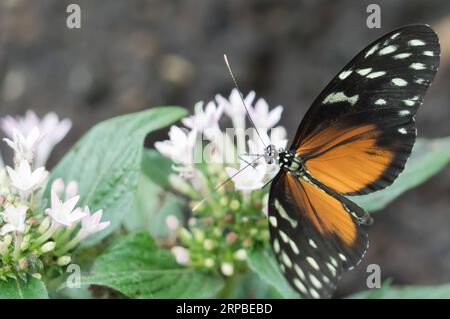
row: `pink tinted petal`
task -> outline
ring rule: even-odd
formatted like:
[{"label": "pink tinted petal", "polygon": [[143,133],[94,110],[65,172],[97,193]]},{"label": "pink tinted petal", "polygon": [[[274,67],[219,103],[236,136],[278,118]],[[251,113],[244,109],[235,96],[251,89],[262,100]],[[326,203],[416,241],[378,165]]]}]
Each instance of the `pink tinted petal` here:
[{"label": "pink tinted petal", "polygon": [[64,203],[63,202],[62,209],[63,211],[67,213],[68,213],[74,210],[75,207],[80,198],[78,195],[72,198],[71,198]]}]

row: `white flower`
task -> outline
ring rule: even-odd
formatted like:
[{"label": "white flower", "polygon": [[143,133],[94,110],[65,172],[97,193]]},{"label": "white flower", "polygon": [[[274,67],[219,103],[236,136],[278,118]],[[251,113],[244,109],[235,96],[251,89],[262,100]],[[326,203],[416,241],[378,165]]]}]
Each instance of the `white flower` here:
[{"label": "white flower", "polygon": [[78,196],[71,198],[65,202],[62,202],[54,191],[51,191],[51,207],[45,211],[56,223],[67,226],[70,226],[77,222],[86,216],[86,212],[85,212],[80,209],[74,209],[80,197]]},{"label": "white flower", "polygon": [[171,249],[172,254],[175,256],[176,261],[180,264],[185,265],[189,263],[190,261],[190,256],[189,251],[185,248],[180,246],[176,246]]},{"label": "white flower", "polygon": [[206,106],[205,110],[203,110],[203,102],[196,103],[194,107],[195,111],[194,115],[182,119],[182,123],[187,127],[191,129],[194,129],[198,132],[203,132],[209,139],[213,139],[217,134],[220,130],[219,129],[218,123],[223,111],[223,105],[216,106],[216,104],[211,100]]},{"label": "white flower", "polygon": [[283,108],[282,106],[277,106],[271,111],[269,111],[269,107],[267,103],[264,99],[261,98],[256,101],[254,108],[249,106],[249,112],[252,119],[256,127],[266,129],[271,128],[279,122]]},{"label": "white flower", "polygon": [[[233,125],[236,128],[245,128],[245,123],[246,111],[242,102],[240,94],[237,89],[233,89],[230,95],[228,100],[220,95],[216,95],[216,100],[219,106],[219,107],[223,107],[223,111],[232,119]],[[255,92],[251,91],[244,99],[245,104],[249,109],[255,97]]]},{"label": "white flower", "polygon": [[34,158],[37,151],[37,146],[41,143],[43,136],[37,127],[35,127],[28,133],[26,135],[15,128],[12,134],[12,139],[4,138],[3,140],[14,150],[15,154],[15,159],[20,162],[20,161],[25,160],[32,162]]},{"label": "white flower", "polygon": [[161,142],[156,142],[155,147],[161,154],[172,159],[174,162],[183,164],[188,165],[193,163],[194,148],[196,140],[196,130],[194,129],[187,134],[180,128],[176,126],[171,126],[169,133],[170,140],[166,140]]},{"label": "white flower", "polygon": [[[263,182],[266,172],[266,168],[264,164],[259,164],[254,167],[250,165],[250,167],[246,161],[241,161],[240,168],[242,171],[232,178],[236,189],[246,192],[261,189],[264,184]],[[230,167],[226,167],[225,169],[228,175],[231,177],[236,174],[239,170],[235,168]]]},{"label": "white flower", "polygon": [[9,138],[13,138],[15,130],[19,131],[23,136],[30,134],[34,127],[37,127],[44,137],[36,150],[35,159],[36,161],[35,166],[43,166],[48,158],[53,148],[57,144],[66,136],[72,125],[71,120],[67,119],[60,120],[56,114],[52,112],[47,114],[40,120],[38,116],[32,111],[27,111],[24,117],[15,118],[8,116],[2,119],[0,123],[1,128]]},{"label": "white flower", "polygon": [[26,160],[22,160],[19,164],[15,171],[11,167],[6,167],[10,180],[12,186],[20,192],[23,198],[27,197],[31,193],[38,188],[41,187],[46,180],[48,173],[43,166],[38,168],[32,172],[29,162]]},{"label": "white flower", "polygon": [[24,205],[20,205],[16,207],[10,204],[5,204],[5,211],[2,213],[4,222],[7,223],[1,228],[0,235],[4,236],[6,233],[12,232],[23,233],[25,229],[25,224],[26,214],[28,207]]},{"label": "white flower", "polygon": [[101,222],[100,222],[103,212],[104,211],[100,210],[92,214],[91,215],[90,209],[86,206],[82,212],[86,214],[85,215],[81,220],[81,228],[78,235],[81,238],[85,238],[90,235],[97,233],[109,226],[110,222],[109,221]]}]

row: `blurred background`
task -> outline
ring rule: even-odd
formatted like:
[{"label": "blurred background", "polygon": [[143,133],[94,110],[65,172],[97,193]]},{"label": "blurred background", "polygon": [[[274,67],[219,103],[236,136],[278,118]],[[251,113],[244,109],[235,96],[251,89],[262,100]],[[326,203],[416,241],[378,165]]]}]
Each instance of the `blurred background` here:
[{"label": "blurred background", "polygon": [[[95,123],[114,116],[162,105],[180,105],[191,109],[196,101],[213,99],[216,94],[228,95],[233,86],[223,62],[222,55],[227,53],[243,92],[255,90],[258,96],[266,98],[271,106],[282,104],[285,108],[281,122],[292,136],[311,102],[328,82],[355,54],[384,33],[408,23],[428,23],[439,33],[442,47],[441,68],[417,117],[418,134],[422,137],[450,136],[450,0],[346,1],[305,0],[281,1],[252,0],[246,1],[207,1],[73,0],[69,1],[55,0],[26,1],[22,0],[2,0],[0,4],[0,115],[21,115],[28,109],[33,109],[41,116],[51,111],[72,119],[74,126],[68,137],[56,148],[51,161],[52,166]],[[437,284],[450,282],[450,166],[426,183],[402,196],[387,208],[376,214],[374,224],[369,233],[371,243],[369,251],[361,266],[343,276],[337,296],[365,289],[366,265],[373,262],[380,265],[383,278],[393,277],[395,284]],[[366,8],[371,2],[381,5],[382,29],[367,29],[366,24]],[[66,28],[66,7],[70,2],[81,6],[82,29]],[[149,137],[148,145],[165,138],[168,131],[161,131]]]}]

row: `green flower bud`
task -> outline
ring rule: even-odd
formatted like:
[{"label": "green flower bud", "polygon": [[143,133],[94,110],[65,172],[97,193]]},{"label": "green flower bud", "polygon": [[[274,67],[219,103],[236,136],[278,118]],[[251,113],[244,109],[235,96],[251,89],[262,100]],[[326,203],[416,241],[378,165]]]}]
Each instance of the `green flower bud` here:
[{"label": "green flower bud", "polygon": [[220,205],[224,207],[226,207],[229,203],[228,198],[226,197],[221,197],[220,201]]},{"label": "green flower bud", "polygon": [[198,229],[193,229],[193,231],[192,231],[196,240],[199,242],[203,242],[205,238],[205,234],[202,230]]},{"label": "green flower bud", "polygon": [[42,275],[38,273],[33,273],[32,276],[37,279],[40,280],[42,279]]},{"label": "green flower bud", "polygon": [[181,239],[181,240],[185,241],[189,242],[188,241],[192,240],[192,234],[185,228],[181,228],[180,231],[179,236]]},{"label": "green flower bud", "polygon": [[205,259],[204,263],[205,267],[210,268],[214,267],[215,263],[213,259],[212,258],[208,258],[206,259]]},{"label": "green flower bud", "polygon": [[0,242],[0,254],[4,256],[8,254],[8,249],[7,245],[3,242]]},{"label": "green flower bud", "polygon": [[216,244],[213,240],[209,239],[206,239],[203,244],[203,247],[207,250],[209,251],[214,249],[216,245]]},{"label": "green flower bud", "polygon": [[233,210],[238,210],[240,208],[240,204],[238,200],[234,199],[235,200],[232,200],[230,204],[230,208]]},{"label": "green flower bud", "polygon": [[43,253],[47,253],[51,251],[55,248],[56,245],[55,242],[51,241],[46,242],[42,247],[41,245],[40,251]]},{"label": "green flower bud", "polygon": [[23,251],[24,251],[29,248],[29,242],[23,241],[20,243],[20,250]]},{"label": "green flower bud", "polygon": [[3,242],[8,248],[12,242],[12,236],[9,234],[5,235],[4,238]]},{"label": "green flower bud", "polygon": [[41,234],[45,233],[48,229],[50,227],[50,223],[51,223],[50,219],[47,215],[47,217],[43,219],[43,220],[39,226],[37,230],[38,233]]},{"label": "green flower bud", "polygon": [[64,266],[68,265],[71,261],[71,256],[65,255],[66,256],[62,256],[58,258],[57,263],[60,266]]},{"label": "green flower bud", "polygon": [[174,189],[182,194],[188,195],[191,193],[192,189],[192,188],[184,179],[179,176],[175,174],[170,174],[169,177],[169,182],[170,184],[173,188]]}]

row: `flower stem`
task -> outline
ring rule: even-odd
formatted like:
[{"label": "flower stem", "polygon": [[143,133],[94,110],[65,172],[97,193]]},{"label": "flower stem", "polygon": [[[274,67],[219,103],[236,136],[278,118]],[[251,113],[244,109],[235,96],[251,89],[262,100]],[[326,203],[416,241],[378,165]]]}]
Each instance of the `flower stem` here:
[{"label": "flower stem", "polygon": [[238,277],[236,274],[232,276],[227,278],[225,282],[225,285],[221,292],[219,293],[218,297],[222,299],[232,298],[235,292],[236,287],[238,282]]},{"label": "flower stem", "polygon": [[22,241],[23,237],[21,233],[17,234],[16,232],[15,243],[15,244],[13,256],[14,260],[18,260],[20,256],[20,248]]}]

